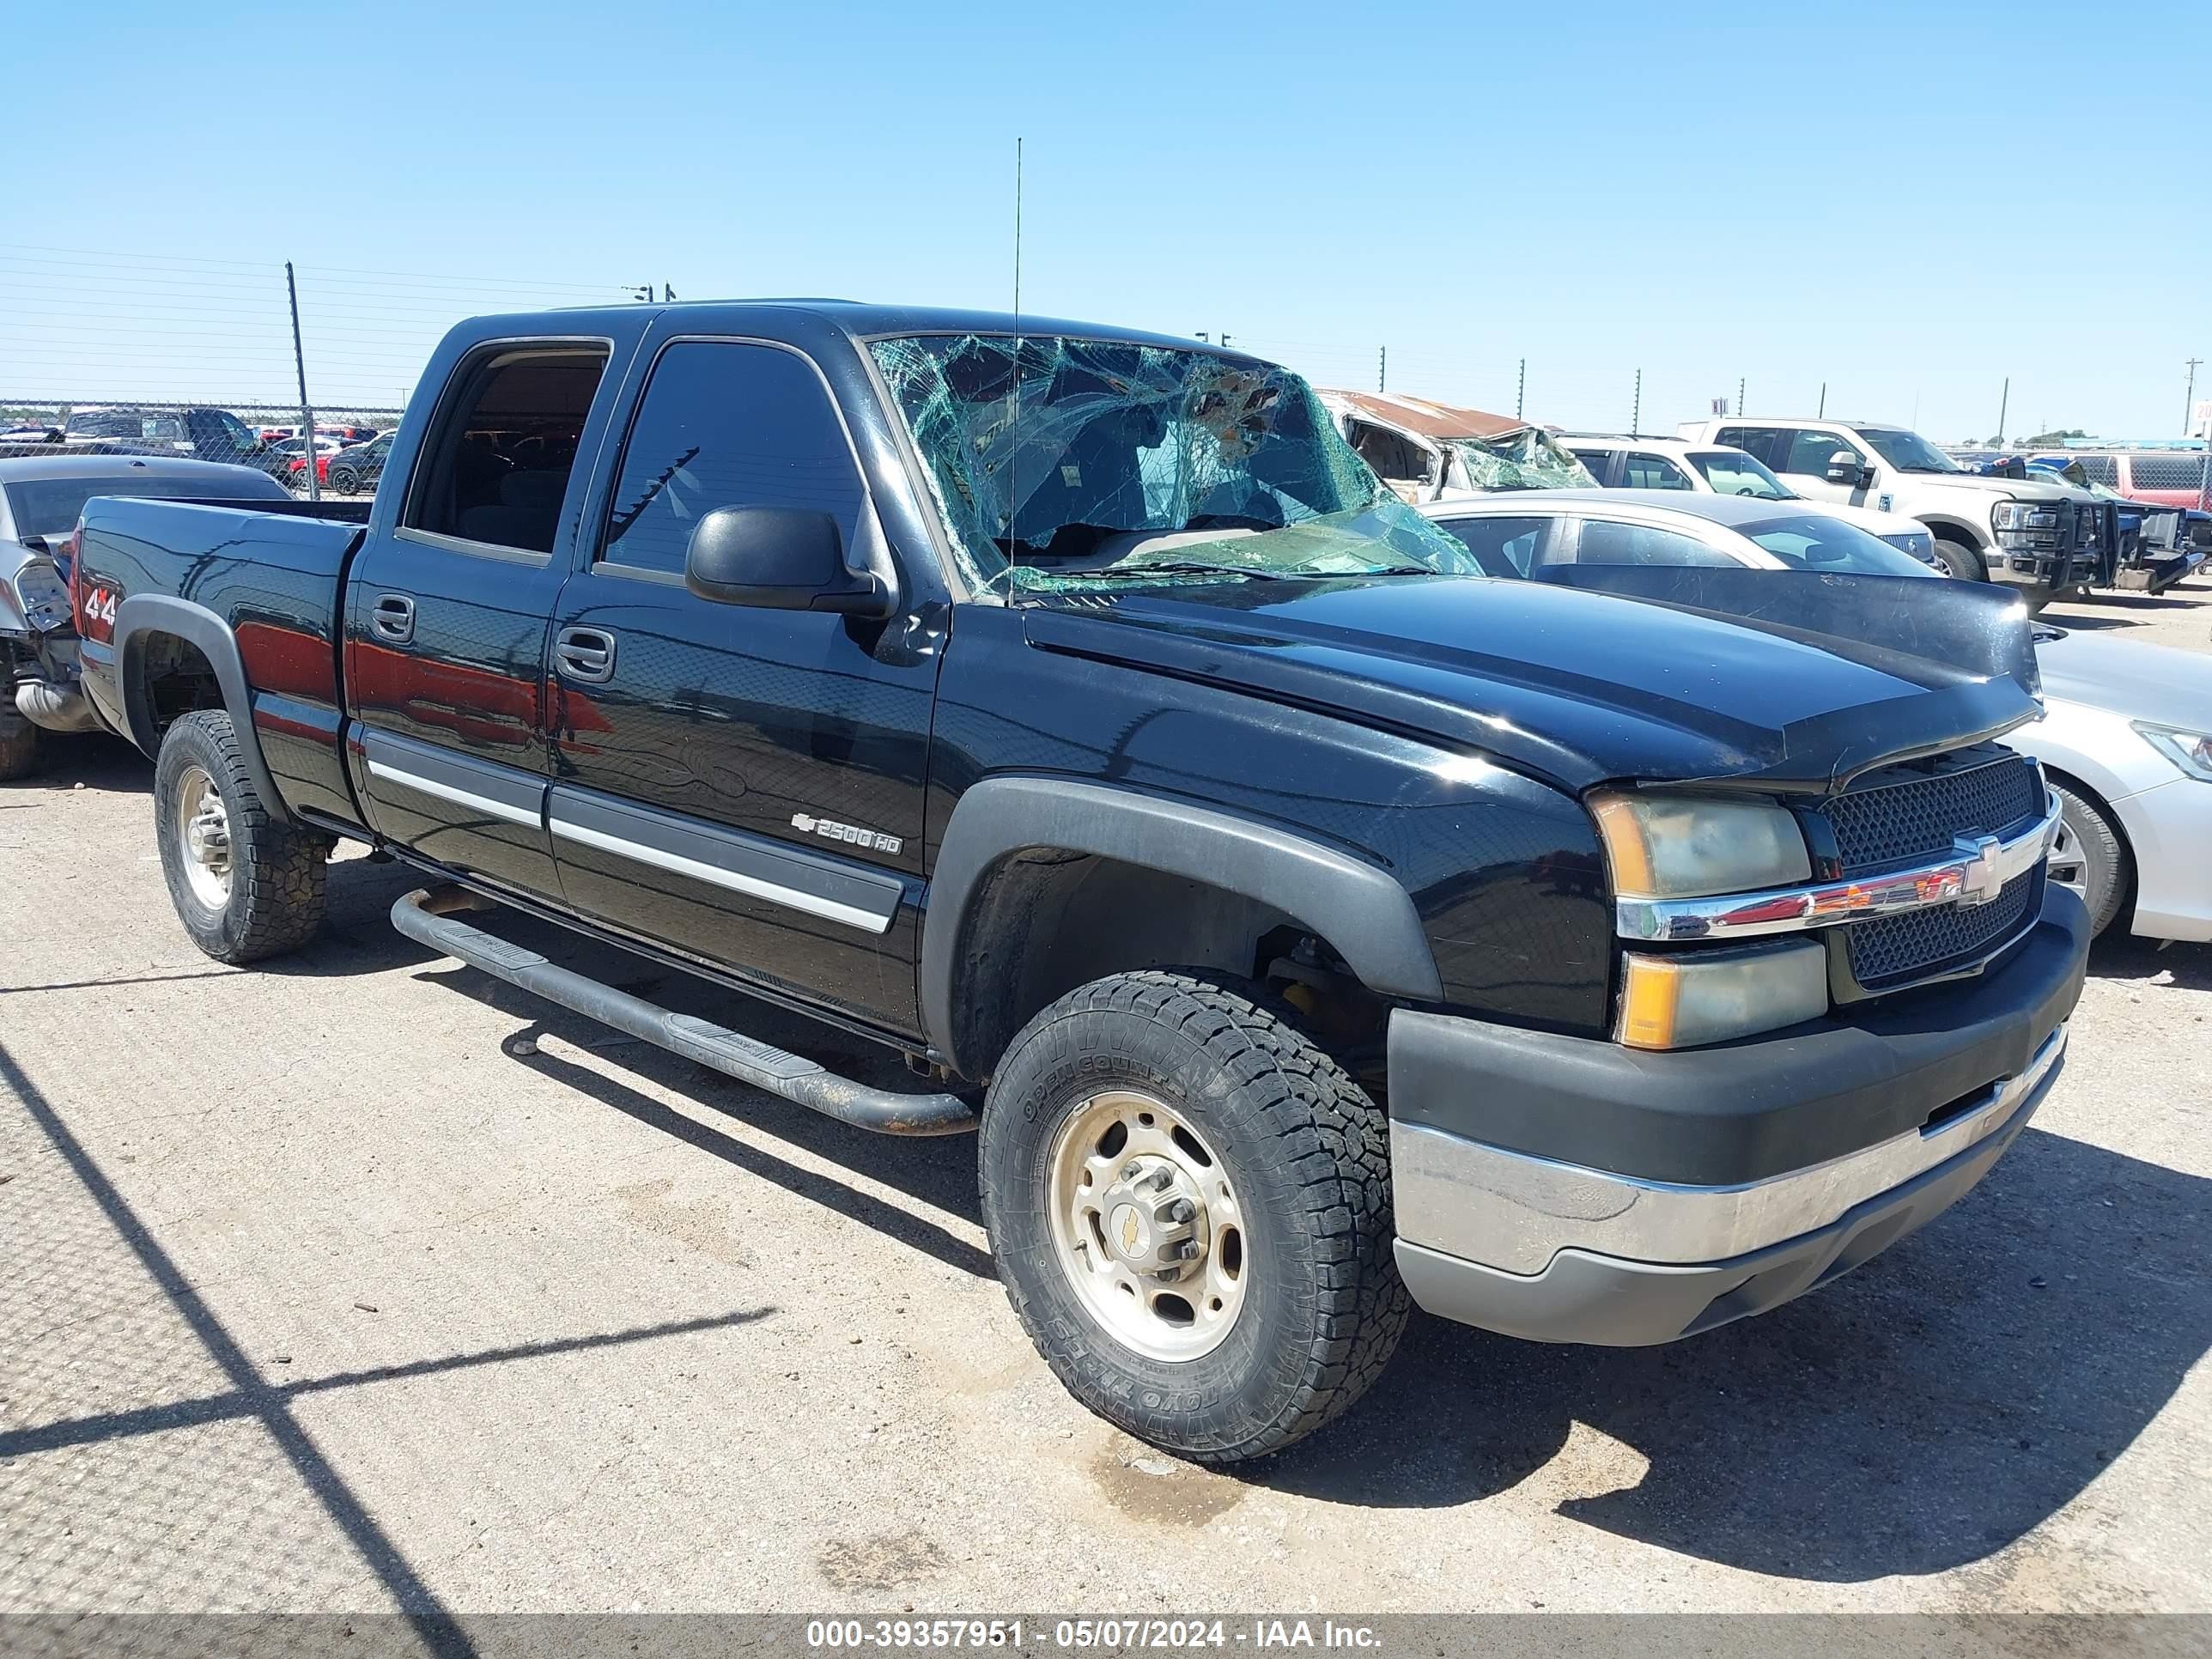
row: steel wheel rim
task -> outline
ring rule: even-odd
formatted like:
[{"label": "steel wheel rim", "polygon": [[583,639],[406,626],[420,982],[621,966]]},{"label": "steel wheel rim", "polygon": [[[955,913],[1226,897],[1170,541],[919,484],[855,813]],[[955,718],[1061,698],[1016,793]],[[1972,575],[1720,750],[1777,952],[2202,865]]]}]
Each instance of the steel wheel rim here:
[{"label": "steel wheel rim", "polygon": [[2046,880],[2080,896],[2086,905],[2088,902],[2089,868],[2086,852],[2071,823],[2062,817],[2046,861]]},{"label": "steel wheel rim", "polygon": [[1932,560],[1935,568],[1942,574],[1947,577],[1956,579],[1960,574],[1951,560],[1947,556],[1940,544],[1932,551]]},{"label": "steel wheel rim", "polygon": [[227,810],[211,775],[198,765],[190,765],[181,774],[177,787],[175,821],[180,863],[194,897],[209,909],[220,910],[227,906],[231,890],[231,846]]},{"label": "steel wheel rim", "polygon": [[1117,1341],[1152,1359],[1182,1364],[1209,1354],[1227,1338],[1242,1310],[1251,1272],[1247,1232],[1229,1172],[1209,1142],[1183,1115],[1150,1094],[1115,1090],[1079,1103],[1056,1133],[1048,1160],[1047,1207],[1054,1254],[1078,1299],[1094,1320]]}]

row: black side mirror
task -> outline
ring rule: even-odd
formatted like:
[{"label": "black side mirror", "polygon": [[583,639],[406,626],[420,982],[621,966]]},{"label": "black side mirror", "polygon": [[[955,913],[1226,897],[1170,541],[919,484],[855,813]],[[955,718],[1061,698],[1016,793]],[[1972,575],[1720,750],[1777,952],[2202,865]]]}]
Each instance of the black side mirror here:
[{"label": "black side mirror", "polygon": [[717,603],[879,617],[890,616],[896,595],[872,572],[852,570],[846,565],[837,520],[826,511],[792,507],[755,506],[717,508],[701,518],[689,541],[684,575],[687,590],[700,598]]},{"label": "black side mirror", "polygon": [[1857,488],[1868,482],[1868,469],[1862,466],[1855,454],[1849,451],[1838,451],[1830,457],[1826,473],[1826,482],[1850,488]]}]

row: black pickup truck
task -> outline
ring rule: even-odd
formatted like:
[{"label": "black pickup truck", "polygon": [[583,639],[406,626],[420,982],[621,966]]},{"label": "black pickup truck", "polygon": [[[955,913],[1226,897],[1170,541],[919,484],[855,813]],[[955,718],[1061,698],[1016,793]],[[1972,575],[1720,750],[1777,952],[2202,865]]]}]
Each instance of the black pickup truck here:
[{"label": "black pickup truck", "polygon": [[[1348,448],[1308,386],[1275,366],[1189,341],[1029,319],[808,301],[496,316],[456,328],[428,366],[372,507],[94,501],[81,526],[75,588],[88,690],[101,715],[156,759],[155,826],[178,915],[209,955],[241,963],[304,945],[317,929],[334,837],[370,842],[433,878],[393,909],[403,931],[487,972],[851,1124],[901,1134],[979,1130],[982,1212],[1012,1304],[1045,1358],[1082,1401],[1135,1434],[1204,1462],[1269,1453],[1324,1423],[1374,1381],[1415,1304],[1458,1321],[1540,1340],[1658,1344],[1768,1309],[1863,1261],[1958,1199],[2006,1149],[2057,1076],[2087,948],[2081,904],[2043,878],[2056,814],[2037,768],[1995,741],[2036,712],[2027,628],[2010,594],[1960,587],[1941,652],[1909,653],[1837,601],[1797,619],[1730,620],[1714,609],[1481,577],[1466,549],[1399,503]],[[499,905],[530,912],[889,1044],[933,1081],[889,1091],[579,975],[484,930]]]}]

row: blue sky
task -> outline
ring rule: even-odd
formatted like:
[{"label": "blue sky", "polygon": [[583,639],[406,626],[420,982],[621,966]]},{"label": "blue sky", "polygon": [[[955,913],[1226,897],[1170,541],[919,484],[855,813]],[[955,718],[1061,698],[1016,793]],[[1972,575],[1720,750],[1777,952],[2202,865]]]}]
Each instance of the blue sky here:
[{"label": "blue sky", "polygon": [[1991,433],[2008,374],[2013,434],[2054,422],[2120,436],[2173,434],[2184,418],[2184,359],[2212,354],[2212,6],[1998,4],[1819,8],[1156,6],[781,7],[582,3],[200,6],[109,1],[9,9],[10,149],[52,159],[10,167],[0,275],[0,394],[255,396],[290,385],[278,263],[297,260],[317,401],[400,395],[442,323],[472,309],[617,296],[621,283],[668,282],[681,297],[816,293],[1002,306],[1011,298],[1013,138],[1025,138],[1024,310],[1231,336],[1326,383],[1371,385],[1386,345],[1391,387],[1508,411],[1525,357],[1529,415],[1575,425],[1626,427],[1643,369],[1642,427],[1663,431],[1746,382],[1752,411],[1838,413],[1908,421],[1944,441]]}]

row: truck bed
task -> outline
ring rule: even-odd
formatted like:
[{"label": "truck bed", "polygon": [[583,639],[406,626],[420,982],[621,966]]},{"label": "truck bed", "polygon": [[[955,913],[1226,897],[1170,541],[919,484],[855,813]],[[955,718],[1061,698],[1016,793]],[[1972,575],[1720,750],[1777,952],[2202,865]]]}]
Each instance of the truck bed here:
[{"label": "truck bed", "polygon": [[121,693],[116,636],[124,607],[145,596],[173,600],[209,614],[234,635],[263,752],[286,805],[352,823],[359,821],[343,768],[340,655],[345,568],[362,538],[369,504],[234,502],[98,498],[88,504],[79,537],[76,580],[86,686],[101,715],[118,730],[137,735]]}]

